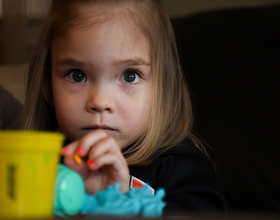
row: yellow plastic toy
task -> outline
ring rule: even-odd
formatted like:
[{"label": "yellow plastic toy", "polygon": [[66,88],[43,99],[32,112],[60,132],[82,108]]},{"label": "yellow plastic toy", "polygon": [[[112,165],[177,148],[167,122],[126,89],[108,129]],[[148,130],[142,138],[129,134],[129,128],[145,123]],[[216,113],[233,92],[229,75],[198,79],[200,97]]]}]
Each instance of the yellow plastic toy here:
[{"label": "yellow plastic toy", "polygon": [[62,134],[53,132],[17,131],[0,130],[0,135],[0,218],[21,218],[32,219],[52,218],[53,214],[53,195],[56,175],[59,162],[59,157],[64,138]]}]

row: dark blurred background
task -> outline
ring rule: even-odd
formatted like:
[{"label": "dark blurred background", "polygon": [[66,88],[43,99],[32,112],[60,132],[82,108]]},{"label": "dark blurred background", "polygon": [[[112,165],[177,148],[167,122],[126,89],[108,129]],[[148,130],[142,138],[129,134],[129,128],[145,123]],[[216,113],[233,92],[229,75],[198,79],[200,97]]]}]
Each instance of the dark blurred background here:
[{"label": "dark blurred background", "polygon": [[[231,213],[241,212],[252,213],[275,213],[280,214],[280,146],[278,138],[280,131],[279,126],[280,122],[278,101],[280,92],[278,86],[280,70],[280,0],[235,0],[231,1],[217,0],[164,0],[170,13],[176,36],[181,60],[193,97],[196,115],[195,131],[209,143],[215,153],[218,166],[218,173],[222,182]],[[46,10],[47,0],[0,0],[0,84],[14,95],[20,102],[24,102],[25,78],[29,62]]]},{"label": "dark blurred background", "polygon": [[280,106],[278,102],[280,93],[279,85],[280,63],[280,4],[278,5],[254,8],[249,7],[219,10],[199,14],[189,17],[173,19],[174,28],[176,33],[179,50],[184,70],[193,94],[196,113],[196,132],[210,144],[216,154],[219,175],[221,179],[231,212],[276,213],[280,214],[280,146],[279,142]]}]

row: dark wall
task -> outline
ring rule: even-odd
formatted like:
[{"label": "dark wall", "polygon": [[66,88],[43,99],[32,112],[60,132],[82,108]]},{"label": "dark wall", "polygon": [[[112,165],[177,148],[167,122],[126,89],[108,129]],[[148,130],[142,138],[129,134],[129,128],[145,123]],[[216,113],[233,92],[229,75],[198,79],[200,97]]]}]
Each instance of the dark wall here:
[{"label": "dark wall", "polygon": [[279,81],[280,69],[280,5],[269,7],[235,9],[211,12],[173,20],[173,23],[183,67],[188,81],[192,90],[196,113],[196,132],[209,143],[216,152],[219,173],[231,211],[266,212],[275,212],[280,213],[280,145],[279,141],[280,129],[280,108],[278,103],[280,96]]}]

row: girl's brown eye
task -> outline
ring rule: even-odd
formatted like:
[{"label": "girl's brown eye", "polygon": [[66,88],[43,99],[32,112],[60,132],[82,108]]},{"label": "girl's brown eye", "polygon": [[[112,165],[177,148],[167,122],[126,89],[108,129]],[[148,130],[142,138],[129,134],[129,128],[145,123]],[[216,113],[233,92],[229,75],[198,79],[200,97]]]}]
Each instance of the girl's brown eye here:
[{"label": "girl's brown eye", "polygon": [[86,80],[87,80],[85,75],[82,71],[78,70],[71,70],[68,74],[68,76],[67,76],[69,80],[70,80],[77,83],[86,82]]},{"label": "girl's brown eye", "polygon": [[138,82],[139,80],[139,73],[138,75],[137,71],[133,70],[129,70],[125,71],[121,78],[121,82],[124,83],[133,84]]}]

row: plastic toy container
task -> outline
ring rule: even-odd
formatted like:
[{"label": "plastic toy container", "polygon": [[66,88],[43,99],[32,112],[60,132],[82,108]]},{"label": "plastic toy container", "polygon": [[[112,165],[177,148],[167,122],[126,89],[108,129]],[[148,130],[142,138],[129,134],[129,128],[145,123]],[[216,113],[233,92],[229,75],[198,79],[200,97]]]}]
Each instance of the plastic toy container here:
[{"label": "plastic toy container", "polygon": [[55,180],[57,172],[57,168],[59,161],[60,150],[61,150],[64,138],[62,134],[51,132],[21,131],[16,131],[0,130],[0,218],[10,218],[15,219],[19,218],[32,219],[53,218],[53,200]]}]

